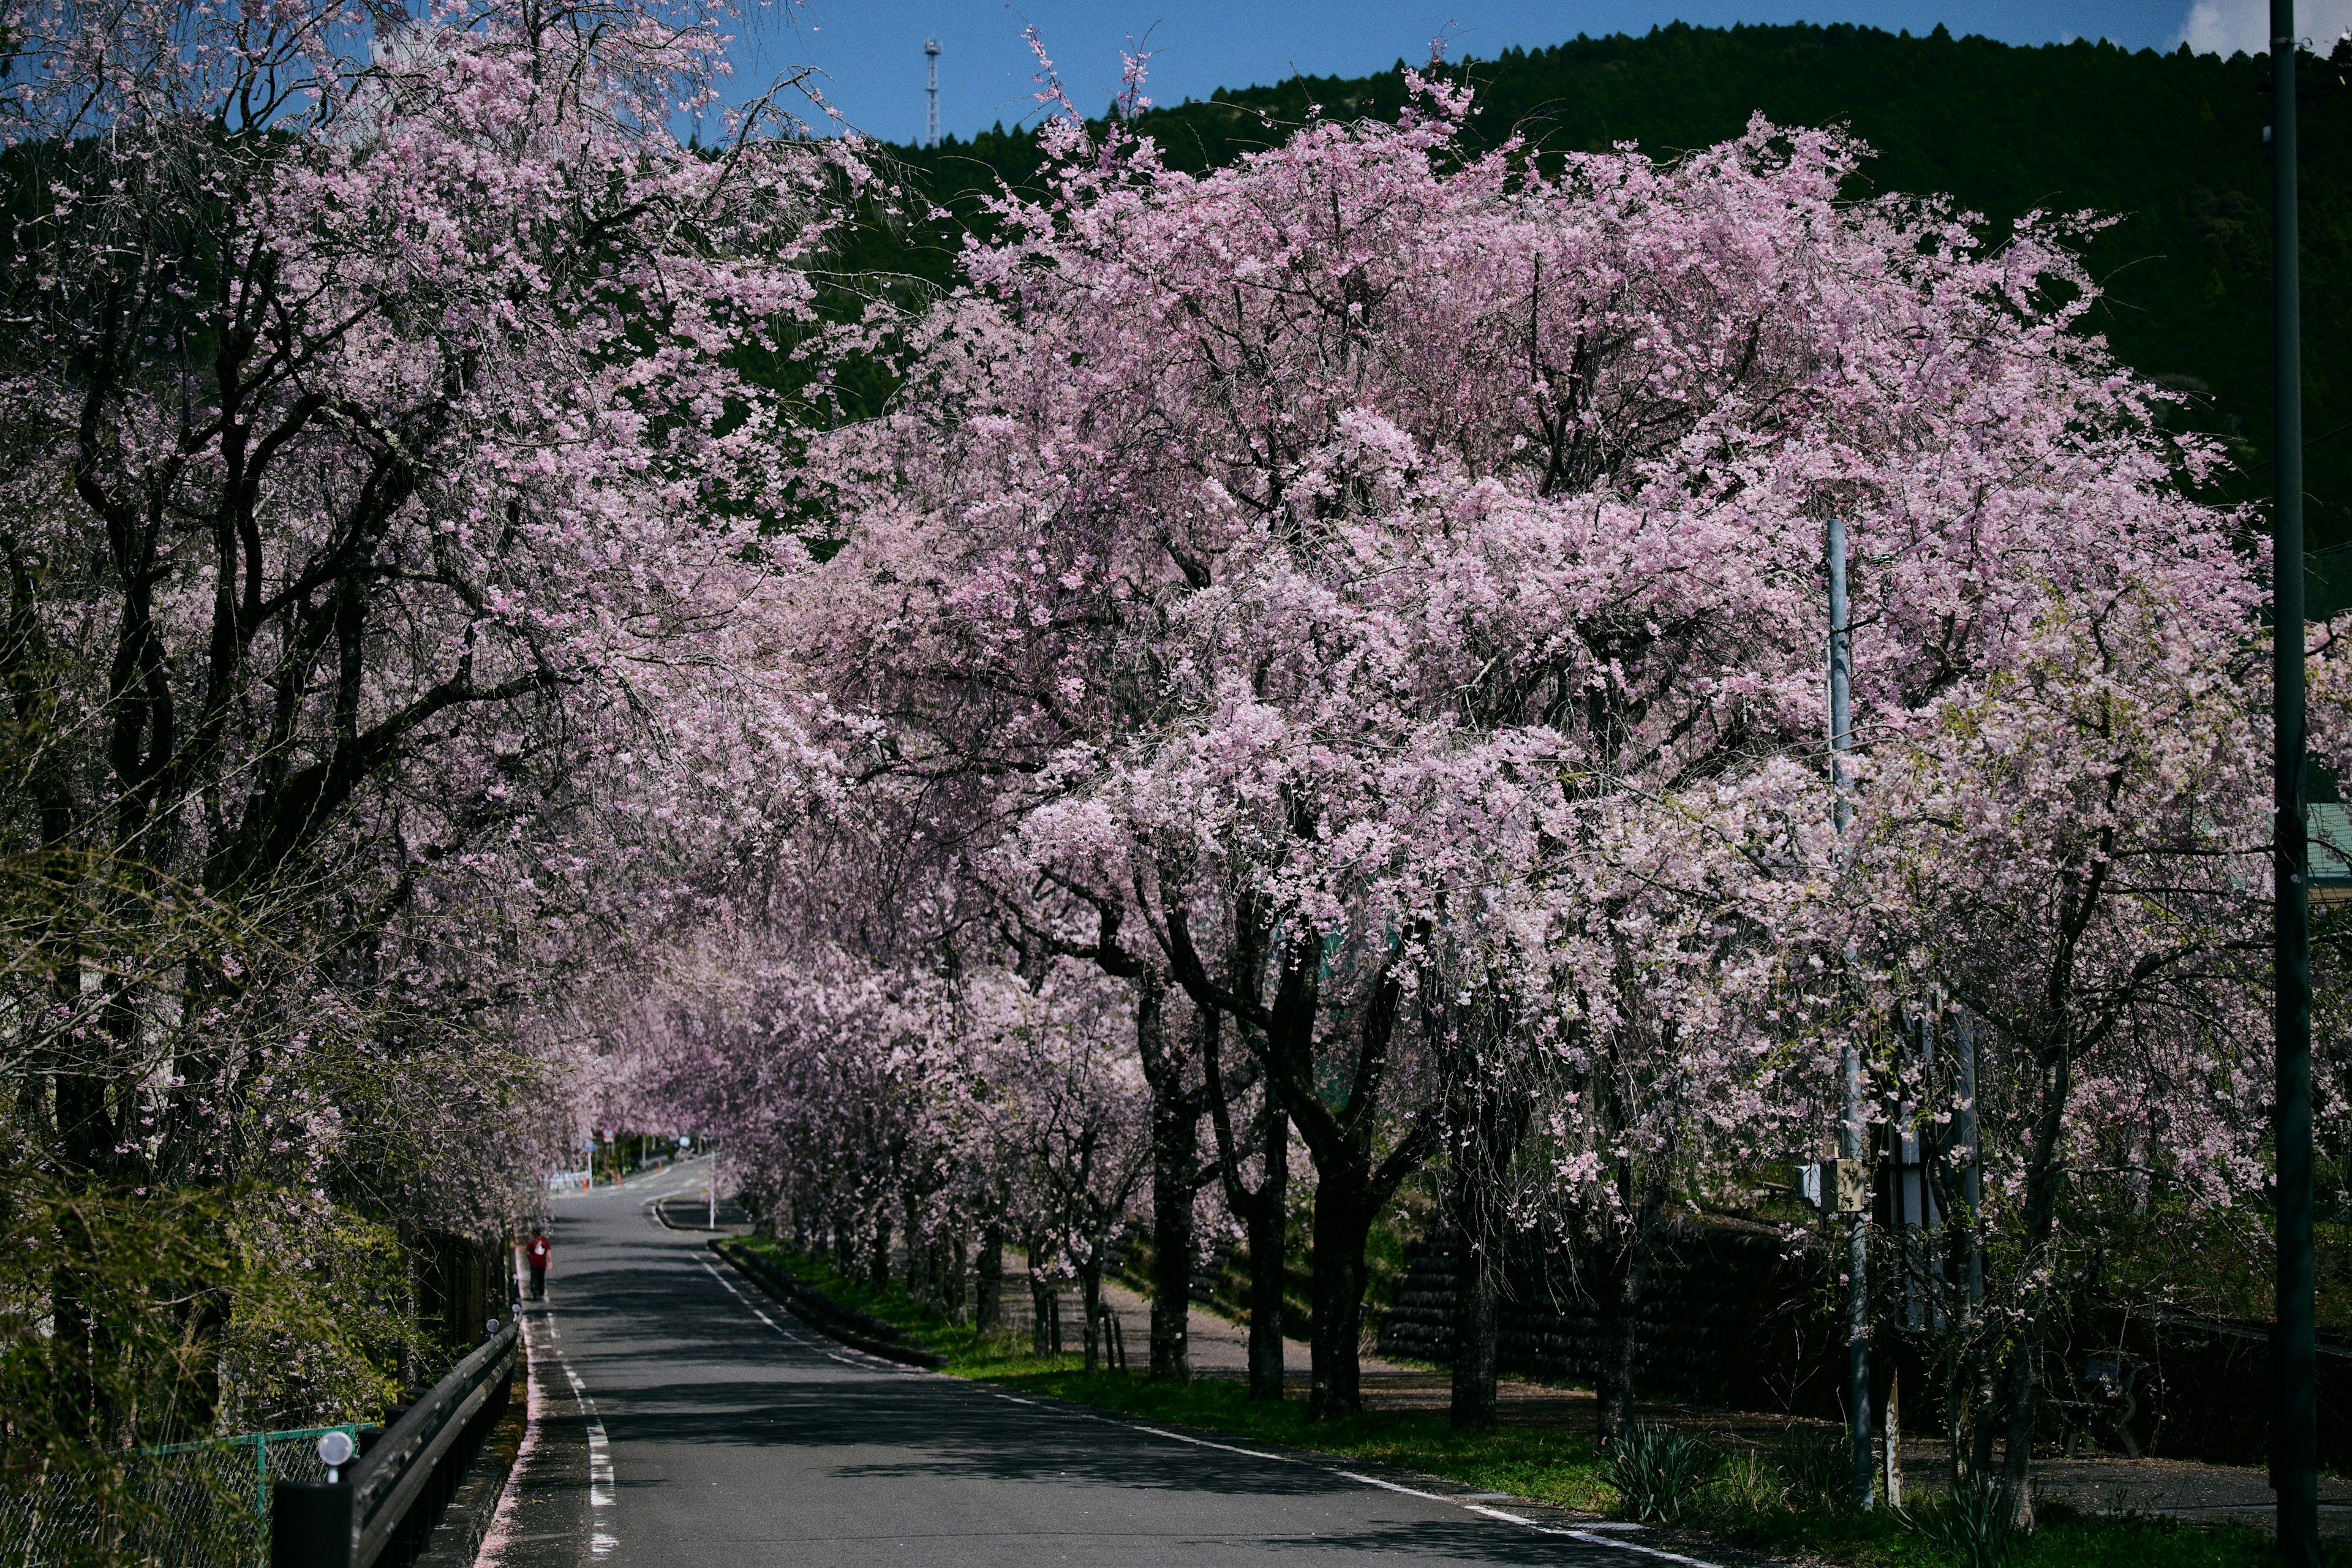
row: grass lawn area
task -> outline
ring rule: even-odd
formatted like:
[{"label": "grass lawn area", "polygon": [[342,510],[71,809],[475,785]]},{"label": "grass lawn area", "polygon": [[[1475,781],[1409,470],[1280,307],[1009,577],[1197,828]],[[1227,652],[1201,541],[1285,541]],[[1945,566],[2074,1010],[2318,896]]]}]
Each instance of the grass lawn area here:
[{"label": "grass lawn area", "polygon": [[[1253,1402],[1234,1380],[1205,1380],[1184,1385],[1153,1384],[1138,1373],[1083,1372],[1078,1355],[1038,1357],[1007,1335],[982,1336],[944,1321],[895,1287],[877,1291],[814,1258],[762,1239],[749,1244],[834,1300],[898,1324],[910,1342],[947,1357],[947,1372],[1156,1423],[1180,1425],[1255,1442],[1402,1468],[1543,1503],[1614,1516],[1624,1512],[1589,1435],[1551,1426],[1510,1424],[1486,1435],[1457,1434],[1438,1412],[1380,1412],[1310,1424],[1303,1401]],[[1741,1487],[1726,1480],[1701,1488],[1684,1523],[1721,1542],[1783,1558],[1806,1559],[1843,1568],[1981,1568],[1941,1549],[1903,1515],[1884,1511],[1867,1515],[1802,1500],[1802,1480],[1764,1464]],[[2208,1525],[2155,1517],[2094,1517],[2051,1503],[2034,1534],[2015,1543],[2006,1568],[2266,1568],[2273,1561],[2268,1533],[2242,1521]],[[2325,1553],[2327,1568],[2352,1568],[2352,1548],[2338,1542]],[[1648,1561],[1628,1554],[1629,1568]]]}]

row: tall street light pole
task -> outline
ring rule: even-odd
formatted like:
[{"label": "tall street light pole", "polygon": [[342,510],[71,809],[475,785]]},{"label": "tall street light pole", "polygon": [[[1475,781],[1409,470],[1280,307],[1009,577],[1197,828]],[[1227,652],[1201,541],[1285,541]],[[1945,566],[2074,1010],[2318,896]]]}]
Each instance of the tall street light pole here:
[{"label": "tall street light pole", "polygon": [[2274,445],[2274,783],[2276,1282],[2276,1392],[2271,1445],[2279,1552],[2293,1568],[2315,1568],[2317,1563],[2316,1434],[2309,957],[2305,701],[2305,614],[2297,164],[2296,37],[2294,0],[2272,0]]}]

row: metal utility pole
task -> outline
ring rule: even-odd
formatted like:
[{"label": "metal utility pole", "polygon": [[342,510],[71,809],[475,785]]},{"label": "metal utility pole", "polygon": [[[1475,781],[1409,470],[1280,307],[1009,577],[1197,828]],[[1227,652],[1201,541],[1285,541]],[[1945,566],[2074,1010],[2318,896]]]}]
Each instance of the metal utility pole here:
[{"label": "metal utility pole", "polygon": [[923,47],[927,60],[927,112],[925,147],[936,147],[940,138],[940,126],[938,99],[938,58],[941,52],[941,47],[936,37],[929,37]]},{"label": "metal utility pole", "polygon": [[[1866,1213],[1846,1215],[1849,1348],[1849,1405],[1856,1506],[1866,1511],[1874,1506],[1866,1238]],[[1843,520],[1834,516],[1829,520],[1825,549],[1830,602],[1829,677],[1830,742],[1835,827],[1842,836],[1849,823],[1847,752],[1852,749],[1850,708],[1851,631],[1846,577],[1847,547]],[[1865,1155],[1859,1047],[1851,1038],[1842,1052],[1843,1120],[1840,1158],[1860,1169]]]},{"label": "metal utility pole", "polygon": [[2276,1492],[2276,1536],[2282,1559],[2297,1568],[2317,1564],[2316,1432],[2309,957],[2305,702],[2305,607],[2297,163],[2297,52],[2294,0],[2272,0],[2274,465],[2274,827],[2276,1152],[2276,1396],[2271,1442],[2272,1479]]}]

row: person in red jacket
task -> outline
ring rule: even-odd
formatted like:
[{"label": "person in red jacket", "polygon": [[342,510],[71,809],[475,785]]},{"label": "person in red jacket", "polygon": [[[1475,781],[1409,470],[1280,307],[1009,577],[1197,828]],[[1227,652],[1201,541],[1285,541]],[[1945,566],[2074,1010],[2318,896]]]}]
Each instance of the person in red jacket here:
[{"label": "person in red jacket", "polygon": [[535,1230],[526,1247],[526,1260],[530,1269],[531,1297],[536,1300],[543,1300],[545,1279],[552,1247],[545,1235]]}]

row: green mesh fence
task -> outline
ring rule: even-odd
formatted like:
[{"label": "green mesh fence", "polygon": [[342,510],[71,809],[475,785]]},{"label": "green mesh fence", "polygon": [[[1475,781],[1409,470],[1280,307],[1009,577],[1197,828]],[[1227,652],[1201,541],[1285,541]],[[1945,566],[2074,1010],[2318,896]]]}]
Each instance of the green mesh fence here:
[{"label": "green mesh fence", "polygon": [[156,1568],[262,1568],[268,1559],[269,1485],[278,1480],[320,1481],[327,1478],[315,1446],[323,1434],[338,1430],[356,1438],[357,1427],[342,1425],[170,1446],[134,1453],[120,1470],[55,1472],[29,1483],[0,1485],[0,1568],[76,1568],[87,1564],[151,1563]]}]

